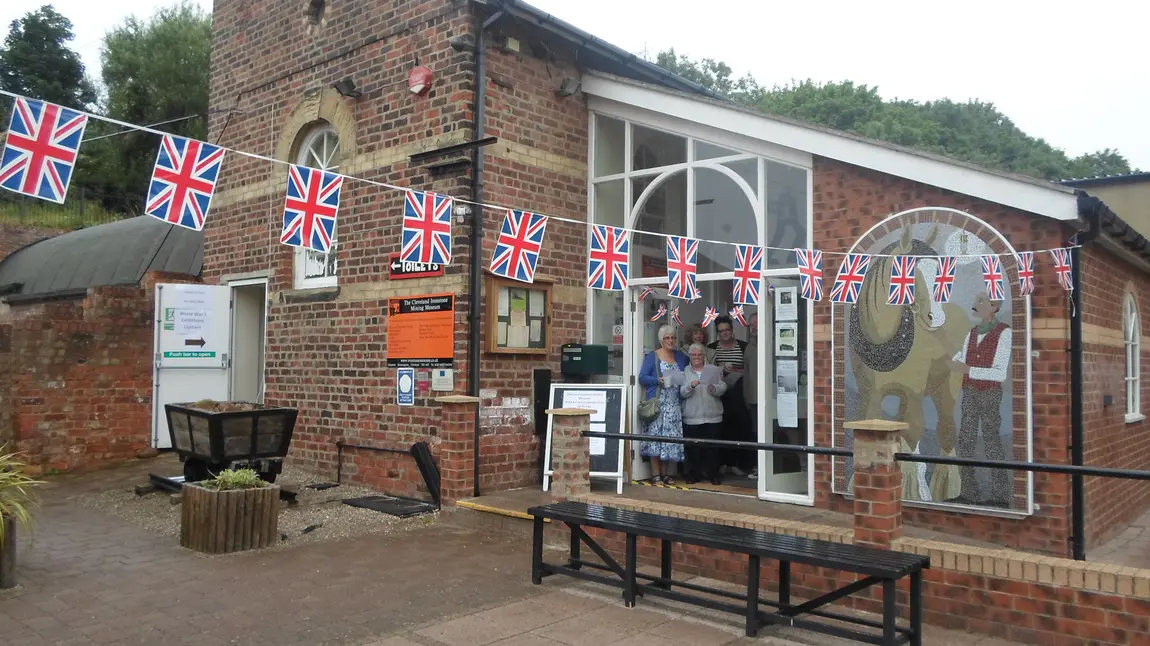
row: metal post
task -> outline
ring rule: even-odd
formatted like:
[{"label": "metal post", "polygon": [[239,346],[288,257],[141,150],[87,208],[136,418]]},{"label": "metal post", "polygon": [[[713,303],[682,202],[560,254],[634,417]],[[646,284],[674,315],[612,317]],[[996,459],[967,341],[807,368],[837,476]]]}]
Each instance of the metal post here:
[{"label": "metal post", "polygon": [[[1071,276],[1073,289],[1071,293],[1072,311],[1070,335],[1071,375],[1070,385],[1071,391],[1071,435],[1070,450],[1071,466],[1083,466],[1084,460],[1083,383],[1082,305],[1081,292],[1081,256],[1079,248],[1071,248]],[[1084,476],[1075,473],[1071,476],[1072,496],[1072,517],[1071,540],[1072,555],[1075,560],[1085,560],[1085,525]]]}]

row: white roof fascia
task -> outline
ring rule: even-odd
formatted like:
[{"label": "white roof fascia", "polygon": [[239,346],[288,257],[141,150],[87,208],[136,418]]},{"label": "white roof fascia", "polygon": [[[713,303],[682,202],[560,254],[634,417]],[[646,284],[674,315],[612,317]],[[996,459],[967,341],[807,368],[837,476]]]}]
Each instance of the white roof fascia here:
[{"label": "white roof fascia", "polygon": [[888,147],[844,134],[839,134],[754,114],[677,94],[666,92],[593,74],[584,74],[581,88],[585,94],[606,99],[645,110],[819,156],[836,160],[1063,221],[1073,221],[1079,218],[1077,199],[1072,190],[1052,183],[1047,187],[1038,182],[1025,181]]}]

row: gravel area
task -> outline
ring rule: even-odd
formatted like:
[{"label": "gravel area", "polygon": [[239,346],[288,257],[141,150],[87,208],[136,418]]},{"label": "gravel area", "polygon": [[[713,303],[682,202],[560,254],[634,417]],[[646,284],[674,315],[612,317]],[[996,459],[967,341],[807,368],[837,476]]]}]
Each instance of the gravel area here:
[{"label": "gravel area", "polygon": [[[331,481],[296,468],[286,467],[275,483],[286,488],[298,488],[297,503],[292,505],[282,501],[278,524],[281,540],[273,549],[366,534],[388,534],[433,524],[438,519],[438,512],[403,519],[383,513],[342,504],[341,500],[381,493],[364,487],[344,485],[324,490],[308,489],[305,485]],[[173,501],[173,494],[161,491],[137,497],[133,487],[119,487],[105,491],[78,495],[74,500],[81,505],[120,517],[158,535],[179,540],[181,506]]]}]

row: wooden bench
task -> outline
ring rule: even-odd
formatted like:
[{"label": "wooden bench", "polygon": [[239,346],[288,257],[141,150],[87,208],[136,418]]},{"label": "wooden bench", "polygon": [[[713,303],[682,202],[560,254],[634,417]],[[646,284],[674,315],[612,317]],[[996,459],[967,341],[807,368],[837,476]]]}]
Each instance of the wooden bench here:
[{"label": "wooden bench", "polygon": [[[625,606],[634,607],[637,596],[651,595],[745,616],[747,636],[755,637],[761,623],[796,627],[877,645],[922,644],[922,570],[929,568],[929,557],[784,535],[718,524],[676,518],[570,501],[529,508],[534,521],[532,582],[538,586],[547,575],[560,574],[623,588]],[[672,579],[672,546],[675,542],[748,555],[746,594],[741,594]],[[791,563],[819,567],[860,575],[861,579],[797,606],[790,601]],[[883,618],[877,622],[821,608],[849,595],[881,583],[883,593]],[[543,562],[543,534],[545,518],[566,524],[571,530],[569,561],[562,566]],[[647,537],[661,540],[660,576],[637,573],[637,537]],[[626,534],[625,563],[621,565],[583,531],[588,526]],[[778,561],[778,602],[759,598],[760,560],[765,559]],[[909,627],[897,625],[896,582],[903,577],[910,577]],[[872,629],[865,632],[823,621],[800,619],[803,614]],[[580,545],[586,545],[602,562],[587,561],[580,557]],[[742,601],[742,606],[681,591],[677,589]],[[614,577],[585,572],[583,568],[613,572]]]}]

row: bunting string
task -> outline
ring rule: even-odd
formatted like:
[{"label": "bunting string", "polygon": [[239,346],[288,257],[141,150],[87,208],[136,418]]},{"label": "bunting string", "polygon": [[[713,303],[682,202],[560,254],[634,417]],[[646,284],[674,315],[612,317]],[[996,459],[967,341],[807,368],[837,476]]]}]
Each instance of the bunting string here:
[{"label": "bunting string", "polygon": [[[591,228],[593,224],[582,220],[535,212],[528,212],[495,203],[479,202],[457,197],[427,193],[440,198],[447,198],[443,202],[466,204],[477,208],[522,214],[526,213],[531,216]],[[949,258],[962,259],[978,259],[1001,256],[1012,257],[1014,253],[942,254],[925,255],[919,254],[860,254],[850,251],[839,251],[818,249],[819,254],[831,256],[865,256],[869,258],[928,257],[939,257],[944,255]],[[127,129],[154,134],[162,140],[175,138],[190,142],[194,140],[180,138],[152,127],[135,124],[106,116],[69,108],[62,110],[82,116],[86,119],[94,119]],[[745,253],[749,246],[744,242],[735,242],[702,238],[693,238],[687,239],[680,235],[642,230],[623,227],[614,227],[615,230],[629,234],[639,234],[662,238],[669,242],[680,239],[722,245],[733,246]],[[323,175],[337,178],[337,182],[348,180],[388,190],[400,191],[410,195],[418,190],[347,174],[324,170]],[[287,167],[299,167],[290,162],[239,149],[213,145],[202,142],[193,142],[199,147],[210,147],[228,153]],[[1073,240],[1064,247],[1035,250],[1027,253],[1045,253],[1055,256],[1058,267],[1060,284],[1063,280],[1062,253],[1069,257],[1068,250],[1078,247],[1077,241]],[[57,107],[45,102],[5,90],[0,90],[0,94],[18,101],[23,100],[46,106]],[[759,246],[750,248],[789,253],[796,253],[796,247]],[[310,248],[304,239],[306,233],[301,231],[294,239],[306,244],[299,244],[285,241],[285,244]],[[322,238],[325,234],[330,237],[331,229],[322,226],[316,231],[305,232]],[[520,265],[521,274],[534,274],[534,263],[532,262],[529,270],[526,265]],[[83,139],[83,129],[81,125],[79,138],[72,149],[77,150]],[[63,202],[62,193],[66,191],[67,181],[65,178],[60,199],[51,201]],[[13,110],[13,123],[17,118],[17,110]],[[335,218],[333,214],[330,224],[334,227]],[[103,137],[92,137],[89,141]],[[207,215],[205,206],[203,216]],[[0,180],[4,172],[0,171]],[[1017,256],[1013,260],[1017,264]]]}]

